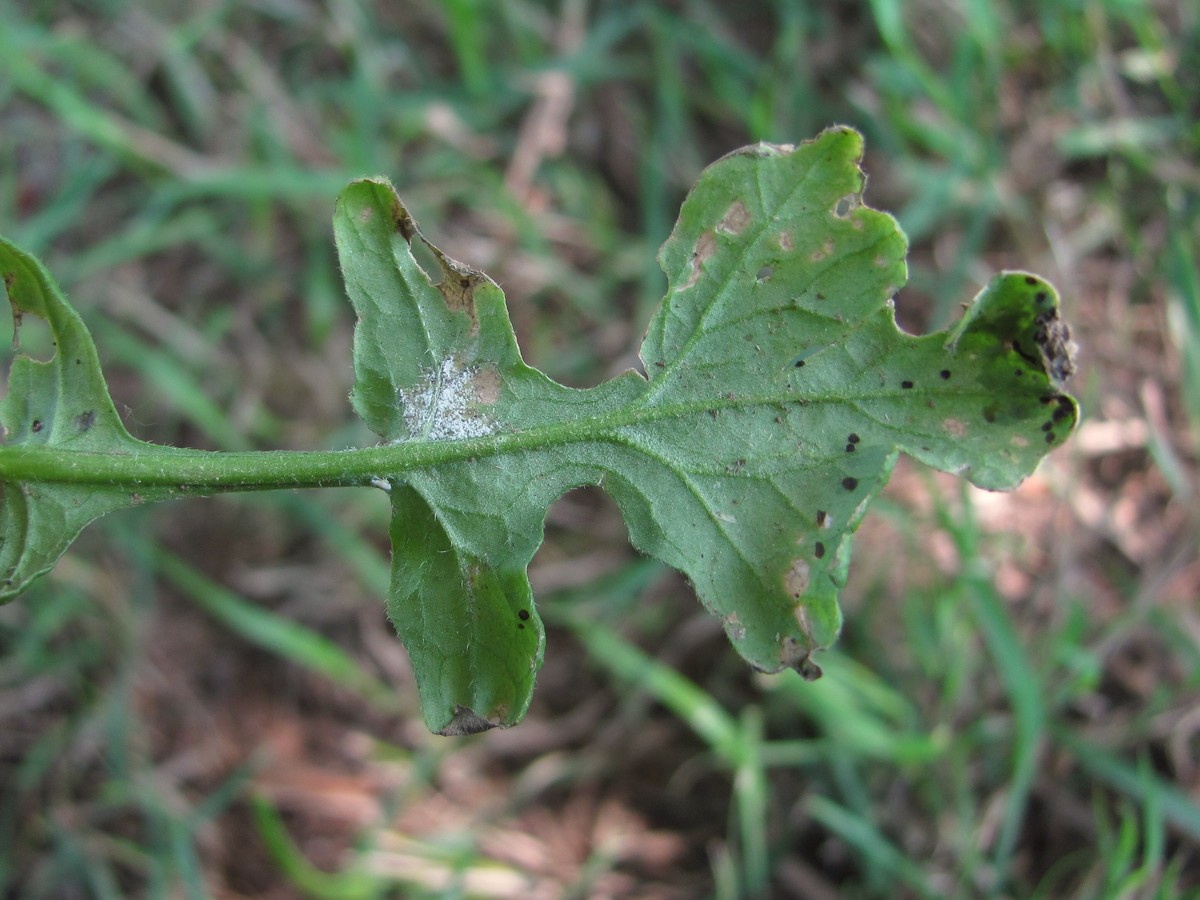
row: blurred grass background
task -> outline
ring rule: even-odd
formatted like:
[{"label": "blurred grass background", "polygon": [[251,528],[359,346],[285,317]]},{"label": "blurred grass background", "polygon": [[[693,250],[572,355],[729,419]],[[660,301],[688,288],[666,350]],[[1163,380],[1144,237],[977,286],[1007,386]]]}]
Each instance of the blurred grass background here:
[{"label": "blurred grass background", "polygon": [[329,224],[337,190],[359,174],[389,175],[435,242],[503,284],[527,358],[564,382],[588,385],[628,367],[665,284],[653,257],[702,166],[748,141],[796,142],[840,122],[867,135],[868,203],[895,212],[912,240],[911,282],[898,299],[899,318],[913,330],[944,326],[997,268],[1022,266],[1055,280],[1084,352],[1074,387],[1086,410],[1081,431],[1014,495],[989,495],[905,465],[860,532],[841,639],[818,682],[749,673],[679,578],[630,552],[618,515],[602,493],[579,490],[555,504],[532,576],[551,633],[530,717],[517,729],[458,740],[425,734],[405,657],[384,618],[387,508],[377,491],[334,491],[201,500],[129,511],[92,526],[45,581],[0,612],[0,895],[14,897],[1121,897],[1200,897],[1200,503],[1200,8],[1146,0],[878,0],[865,4],[483,0],[0,3],[0,231],[45,259],[94,331],[118,407],[141,438],[205,448],[333,448],[374,441],[349,411],[351,315],[339,282]]}]

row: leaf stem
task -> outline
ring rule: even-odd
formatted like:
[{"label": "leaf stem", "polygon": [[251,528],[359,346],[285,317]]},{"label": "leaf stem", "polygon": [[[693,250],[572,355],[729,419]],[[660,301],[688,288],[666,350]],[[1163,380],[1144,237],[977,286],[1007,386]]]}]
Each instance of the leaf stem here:
[{"label": "leaf stem", "polygon": [[[370,485],[371,480],[472,454],[463,441],[458,443],[395,445],[340,451],[248,451],[234,452],[179,449],[144,443],[133,443],[127,452],[99,452],[19,446],[0,446],[0,481],[11,483],[61,483],[140,487],[175,488],[188,493],[208,493],[296,488]],[[474,448],[474,455],[482,455],[479,448]]]},{"label": "leaf stem", "polygon": [[642,423],[691,416],[717,409],[781,404],[778,397],[766,396],[649,406],[627,404],[598,415],[511,432],[460,440],[411,441],[335,451],[210,451],[172,447],[129,439],[118,449],[97,452],[62,446],[0,445],[0,483],[53,483],[174,489],[184,493],[202,494],[295,488],[367,486],[404,473],[440,465],[508,453],[543,449],[583,441],[623,441],[619,431]]}]

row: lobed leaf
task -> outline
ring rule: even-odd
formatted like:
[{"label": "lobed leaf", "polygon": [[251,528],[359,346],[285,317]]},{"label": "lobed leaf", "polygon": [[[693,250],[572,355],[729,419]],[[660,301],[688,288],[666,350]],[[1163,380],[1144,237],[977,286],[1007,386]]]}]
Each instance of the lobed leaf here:
[{"label": "lobed leaf", "polygon": [[[133,455],[152,448],[128,435],[111,401],[89,331],[40,262],[0,237],[0,273],[12,310],[14,325],[13,349],[20,347],[20,329],[25,316],[36,316],[48,324],[54,348],[53,357],[44,361],[19,352],[11,364],[6,396],[0,403],[0,419],[6,447],[65,449],[77,454]],[[50,569],[86,524],[105,513],[170,494],[160,487],[131,491],[128,487],[5,479],[0,479],[0,603],[17,595],[33,580]]]},{"label": "lobed leaf", "polygon": [[[991,489],[1013,488],[1075,427],[1078,407],[1059,388],[1072,369],[1069,332],[1058,316],[1058,296],[1044,280],[1025,273],[1002,273],[981,293],[953,331],[916,338],[897,329],[890,299],[905,281],[906,242],[893,218],[862,205],[861,137],[840,127],[797,147],[760,144],[732,154],[707,169],[683,205],[678,224],[659,255],[670,287],[642,345],[646,376],[630,372],[595,389],[575,390],[556,384],[521,361],[499,287],[481,273],[452,260],[427,241],[385,180],[358,181],[342,193],[334,226],[348,293],[357,311],[355,409],[387,441],[415,451],[432,443],[464,442],[456,460],[377,474],[391,488],[393,559],[389,612],[412,656],[427,722],[435,732],[460,733],[519,721],[528,704],[544,644],[525,571],[542,538],[546,506],[570,487],[598,483],[614,495],[635,546],[685,573],[744,658],[764,672],[792,666],[808,678],[820,674],[812,654],[834,641],[842,622],[836,599],[849,563],[850,537],[901,451]],[[435,282],[416,260],[414,246],[436,261]]]},{"label": "lobed leaf", "polygon": [[368,483],[388,489],[392,506],[389,614],[411,655],[427,723],[435,732],[461,734],[518,722],[528,707],[546,643],[527,575],[552,500],[577,485],[600,484],[615,498],[636,547],[685,573],[744,659],[765,672],[791,666],[810,679],[820,674],[813,655],[836,639],[842,620],[836,599],[849,565],[851,535],[901,452],[995,490],[1014,487],[1076,426],[1078,406],[1061,388],[1073,369],[1073,346],[1052,286],[1028,272],[1001,273],[980,293],[953,330],[922,337],[897,329],[890,299],[905,281],[906,240],[893,219],[862,204],[861,137],[837,127],[800,146],[755,145],[720,160],[702,174],[659,256],[669,288],[640,349],[645,369],[584,390],[562,387],[522,361],[499,286],[428,243],[386,180],[358,180],[342,192],[333,221],[347,292],[356,311],[353,406],[385,444],[346,453],[205,453],[145,444],[128,435],[112,405],[88,331],[38,261],[0,240],[0,269],[18,329],[27,314],[47,321],[56,350],[47,361],[17,354],[0,409],[0,600],[9,598],[52,565],[86,523],[107,511],[184,492]]}]

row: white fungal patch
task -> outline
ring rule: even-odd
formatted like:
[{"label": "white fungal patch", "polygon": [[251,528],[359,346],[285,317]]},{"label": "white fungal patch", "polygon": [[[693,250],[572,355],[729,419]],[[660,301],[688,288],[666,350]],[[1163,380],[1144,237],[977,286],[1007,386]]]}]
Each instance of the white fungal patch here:
[{"label": "white fungal patch", "polygon": [[398,391],[398,399],[403,409],[403,416],[413,438],[429,440],[457,440],[481,437],[495,433],[495,423],[479,409],[479,399],[475,378],[478,373],[474,368],[464,368],[453,358],[444,359],[439,368],[426,372],[419,385]]}]

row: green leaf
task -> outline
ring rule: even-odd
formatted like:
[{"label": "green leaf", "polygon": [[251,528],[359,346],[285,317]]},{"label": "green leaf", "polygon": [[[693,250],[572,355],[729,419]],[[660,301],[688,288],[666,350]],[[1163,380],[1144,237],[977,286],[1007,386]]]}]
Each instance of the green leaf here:
[{"label": "green leaf", "polygon": [[[342,192],[334,228],[348,292],[357,312],[354,407],[404,463],[375,473],[392,494],[393,569],[388,610],[412,657],[428,726],[449,735],[518,722],[527,707],[544,647],[542,627],[533,608],[526,569],[540,544],[547,505],[571,487],[599,483],[615,497],[635,546],[685,573],[744,658],[764,672],[792,666],[809,678],[820,674],[812,654],[835,640],[842,621],[836,599],[849,563],[850,537],[901,451],[991,489],[1013,488],[1073,429],[1079,411],[1060,385],[1070,373],[1072,345],[1053,288],[1034,275],[1004,272],[980,294],[954,331],[915,338],[898,330],[890,299],[904,283],[906,242],[893,218],[862,205],[861,136],[839,127],[797,147],[759,144],[719,160],[700,177],[659,257],[670,287],[641,347],[646,376],[631,372],[593,389],[560,386],[521,361],[500,289],[484,275],[450,259],[424,238],[386,180],[360,180]],[[413,251],[430,260],[431,279]]]},{"label": "green leaf", "polygon": [[[39,261],[0,237],[0,273],[13,311],[15,349],[19,347],[20,329],[25,316],[36,316],[48,324],[54,348],[53,356],[45,361],[20,353],[11,364],[7,393],[0,403],[0,420],[8,447],[68,450],[77,455],[111,454],[133,456],[154,448],[131,437],[123,427],[107,390],[93,342],[85,326]],[[171,495],[169,488],[151,487],[141,490],[126,487],[3,478],[0,482],[0,601],[16,595],[34,579],[50,569],[86,524],[106,512]]]},{"label": "green leaf", "polygon": [[427,723],[435,732],[459,734],[517,722],[527,709],[544,650],[544,631],[533,604],[526,568],[542,539],[547,506],[572,486],[598,483],[615,497],[636,547],[684,572],[744,658],[766,672],[790,665],[811,679],[820,673],[812,655],[835,640],[842,621],[836,597],[849,565],[851,535],[901,451],[988,488],[1013,488],[1074,428],[1079,410],[1060,388],[1073,369],[1073,346],[1053,289],[1039,277],[1014,271],[994,278],[951,331],[917,338],[897,329],[890,299],[905,281],[905,240],[893,219],[862,204],[859,134],[840,127],[796,148],[761,144],[732,154],[707,169],[688,198],[660,257],[670,287],[641,347],[644,368],[585,391],[560,386],[521,360],[500,288],[485,275],[452,260],[427,241],[386,180],[356,181],[342,193],[333,222],[347,289],[356,310],[354,407],[385,443],[347,452],[210,453],[144,444],[127,434],[111,402],[89,334],[38,261],[0,240],[0,271],[13,309],[17,338],[26,315],[46,320],[55,348],[49,360],[17,353],[0,410],[0,599],[8,599],[52,565],[87,522],[112,509],[188,493],[308,486],[373,484],[390,492],[392,557],[388,610],[412,657]]}]

